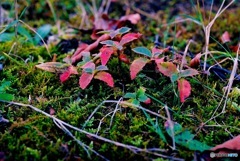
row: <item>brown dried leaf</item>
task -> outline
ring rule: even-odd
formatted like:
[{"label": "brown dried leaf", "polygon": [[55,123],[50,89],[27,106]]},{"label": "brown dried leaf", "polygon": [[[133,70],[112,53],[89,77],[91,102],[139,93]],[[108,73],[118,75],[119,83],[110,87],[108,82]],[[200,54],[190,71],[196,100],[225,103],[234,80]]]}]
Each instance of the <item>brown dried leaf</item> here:
[{"label": "brown dried leaf", "polygon": [[69,65],[65,63],[55,62],[45,62],[47,63],[43,63],[35,66],[38,68],[49,72],[58,73],[62,73],[67,69]]},{"label": "brown dried leaf", "polygon": [[198,53],[190,62],[190,67],[194,68],[198,67],[200,63],[201,53]]}]

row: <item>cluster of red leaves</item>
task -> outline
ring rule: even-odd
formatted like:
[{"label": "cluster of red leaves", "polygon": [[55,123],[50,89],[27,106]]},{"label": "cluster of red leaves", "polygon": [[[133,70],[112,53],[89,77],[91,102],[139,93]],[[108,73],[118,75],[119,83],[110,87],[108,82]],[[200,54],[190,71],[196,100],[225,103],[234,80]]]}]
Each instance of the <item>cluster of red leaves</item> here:
[{"label": "cluster of red leaves", "polygon": [[[141,71],[146,64],[153,61],[156,65],[159,72],[168,77],[170,77],[171,81],[173,82],[177,81],[178,85],[179,95],[181,103],[182,102],[184,102],[186,98],[190,96],[191,91],[191,87],[190,83],[186,80],[185,81],[184,77],[193,76],[198,74],[197,70],[191,68],[184,70],[179,71],[176,66],[173,62],[164,62],[164,57],[159,57],[160,55],[168,50],[167,48],[165,49],[152,48],[152,51],[144,47],[138,47],[133,49],[133,51],[137,53],[145,56],[146,57],[141,57],[134,60],[130,66],[130,71],[131,79],[134,79],[139,72]],[[195,66],[199,65],[201,55],[197,54],[195,58],[190,61],[190,66]]]}]

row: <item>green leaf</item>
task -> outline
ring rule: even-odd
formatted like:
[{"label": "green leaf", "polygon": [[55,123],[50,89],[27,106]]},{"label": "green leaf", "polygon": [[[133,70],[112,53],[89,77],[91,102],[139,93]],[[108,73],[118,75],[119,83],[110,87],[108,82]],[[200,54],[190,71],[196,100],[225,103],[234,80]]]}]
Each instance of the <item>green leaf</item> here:
[{"label": "green leaf", "polygon": [[145,95],[140,95],[137,99],[141,102],[144,102],[149,98]]},{"label": "green leaf", "polygon": [[119,32],[118,30],[119,34],[124,34],[130,31],[131,29],[132,28],[125,27],[121,27],[119,30],[118,28]]},{"label": "green leaf", "polygon": [[133,99],[131,103],[138,106],[140,105],[140,103],[137,99]]},{"label": "green leaf", "polygon": [[151,58],[152,56],[152,54],[150,50],[145,47],[137,47],[131,50],[133,50],[133,51],[139,54],[142,54],[143,55]]},{"label": "green leaf", "polygon": [[158,123],[158,121],[157,119],[155,125],[153,121],[154,120],[152,120],[147,112],[143,110],[143,112],[145,115],[147,119],[151,124],[153,126],[147,126],[154,130],[166,144],[167,142],[167,141],[165,137],[161,128]]},{"label": "green leaf", "polygon": [[145,93],[146,89],[144,87],[140,87],[137,92],[137,98],[141,96],[145,95]]},{"label": "green leaf", "polygon": [[199,74],[197,70],[193,69],[185,69],[187,70],[182,70],[179,75],[181,76],[179,77],[184,77],[193,76]]},{"label": "green leaf", "polygon": [[[16,20],[11,22],[4,28],[6,29],[4,29],[0,32],[0,36],[2,34],[10,28],[16,25],[16,24],[20,21]],[[14,33],[13,32],[13,34],[14,34]]]},{"label": "green leaf", "polygon": [[96,70],[99,71],[108,70],[108,67],[104,65],[98,65],[100,66],[96,67]]},{"label": "green leaf", "polygon": [[105,45],[110,46],[114,46],[114,41],[110,40],[106,40],[99,43]]},{"label": "green leaf", "polygon": [[[183,130],[182,126],[179,124],[175,122],[173,126],[174,126],[173,129],[174,134],[175,142],[180,145],[188,148],[188,149],[196,151],[197,150],[201,151],[201,152],[205,150],[209,150],[211,147],[197,140],[193,139],[195,135],[193,134],[188,130]],[[172,137],[172,134],[171,129],[168,125],[166,128],[168,135]]]},{"label": "green leaf", "polygon": [[1,84],[0,89],[0,93],[5,93],[6,89],[11,85],[11,82],[9,81],[3,81]]},{"label": "green leaf", "polygon": [[83,68],[84,72],[91,74],[94,72],[94,69],[90,68],[84,68],[84,70]]},{"label": "green leaf", "polygon": [[14,99],[14,96],[11,94],[4,93],[0,93],[0,100],[10,101]]},{"label": "green leaf", "polygon": [[43,40],[46,36],[48,36],[51,30],[52,26],[48,24],[47,24],[45,25],[44,25],[38,28],[36,32],[41,36],[41,38],[36,34],[34,37],[34,40],[35,44],[39,44],[41,40],[42,37]]},{"label": "green leaf", "polygon": [[28,30],[27,31],[24,27],[23,28],[20,24],[17,29],[19,34],[21,34],[23,36],[27,37],[30,42],[33,43],[34,43],[33,39],[31,35]]},{"label": "green leaf", "polygon": [[1,34],[0,35],[0,42],[5,42],[13,40],[15,35],[14,33],[3,33]]},{"label": "green leaf", "polygon": [[114,31],[112,30],[107,30],[103,31],[100,31],[95,34],[108,34]]},{"label": "green leaf", "polygon": [[170,78],[172,83],[173,82],[174,82],[178,80],[179,78],[179,74],[177,73],[173,73]]},{"label": "green leaf", "polygon": [[126,93],[124,96],[124,98],[136,98],[136,93]]}]

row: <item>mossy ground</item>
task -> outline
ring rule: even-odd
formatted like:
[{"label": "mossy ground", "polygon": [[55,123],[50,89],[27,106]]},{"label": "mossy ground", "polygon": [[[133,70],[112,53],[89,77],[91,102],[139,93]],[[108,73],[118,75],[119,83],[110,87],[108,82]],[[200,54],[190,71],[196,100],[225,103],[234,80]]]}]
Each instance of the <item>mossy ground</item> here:
[{"label": "mossy ground", "polygon": [[[223,95],[223,87],[227,86],[227,81],[221,81],[214,75],[209,76],[199,75],[193,78],[187,78],[190,82],[192,87],[192,91],[191,95],[183,105],[173,91],[177,91],[177,86],[172,84],[169,78],[165,77],[158,73],[155,73],[151,65],[146,67],[136,79],[132,81],[130,79],[128,66],[123,63],[119,69],[118,59],[111,59],[108,65],[109,69],[115,80],[116,84],[114,88],[110,88],[105,84],[97,80],[93,80],[88,88],[84,90],[80,89],[78,83],[78,76],[73,76],[64,84],[60,83],[58,75],[39,70],[35,66],[39,60],[39,55],[46,61],[51,61],[51,55],[57,52],[59,62],[67,55],[60,55],[54,46],[50,48],[50,55],[43,46],[37,46],[18,39],[3,43],[0,43],[0,56],[3,56],[4,69],[0,73],[0,84],[4,79],[12,82],[7,92],[13,94],[15,97],[14,101],[23,103],[30,104],[48,113],[51,109],[55,109],[55,116],[60,119],[74,126],[81,128],[87,119],[100,103],[106,100],[117,100],[123,96],[126,92],[135,92],[138,88],[142,86],[146,88],[146,92],[152,99],[152,104],[147,106],[142,104],[146,108],[165,116],[166,112],[162,103],[168,105],[173,120],[192,132],[195,136],[195,139],[212,146],[219,144],[239,134],[239,109],[232,105],[231,101],[239,106],[240,102],[239,96],[231,96],[230,100],[226,108],[226,112],[215,119],[208,122],[208,126],[200,128],[201,124],[211,118]],[[91,154],[92,158],[89,159],[84,149],[70,137],[55,125],[51,119],[26,107],[22,107],[9,104],[0,103],[0,114],[11,122],[4,124],[0,123],[0,151],[4,152],[6,157],[6,161],[11,160],[100,160],[98,156]],[[115,108],[115,104],[107,103],[102,105],[98,111],[83,129],[94,134],[98,131],[98,135],[122,143],[136,146],[140,148],[158,148],[166,150],[165,155],[171,155],[188,160],[193,159],[193,151],[192,151],[177,144],[177,152],[171,152],[169,145],[164,142],[155,131],[143,111],[130,108],[122,108],[121,111],[117,111],[113,119],[112,125],[110,128],[111,117],[100,120]],[[174,43],[180,50],[184,50],[187,40],[193,37],[197,44],[189,49],[194,53],[201,51],[204,43],[204,38],[201,28],[195,25],[179,24],[171,28],[159,28],[157,24],[147,18],[146,20],[140,22],[135,29],[144,35],[143,40],[131,45],[134,46],[144,46],[148,47],[153,46],[154,34],[159,33],[166,36],[166,43],[170,44]],[[139,155],[132,153],[130,150],[97,140],[81,133],[71,130],[75,137],[111,160],[147,160],[153,158],[143,153]],[[238,38],[234,35],[239,35],[240,31],[237,23],[240,15],[239,9],[232,9],[223,14],[213,27],[212,37],[218,39],[226,29],[232,36],[232,44],[236,43]],[[158,124],[166,137],[169,144],[171,145],[171,138],[167,135],[164,125],[165,121],[158,118]],[[178,38],[174,37],[175,31],[181,28],[184,28],[183,33]],[[210,45],[211,49],[220,49],[221,47],[216,42],[212,41]],[[8,53],[15,42],[14,53],[6,57],[4,53]],[[230,69],[233,62],[224,64]],[[52,18],[51,12],[47,16],[49,22]],[[239,82],[234,84],[234,87],[240,88]],[[163,15],[163,20],[167,22],[168,17]],[[157,118],[151,115],[151,119],[155,122]],[[102,121],[101,128],[98,129],[100,121]],[[45,11],[36,10],[38,14]],[[63,18],[69,17],[63,14]],[[217,113],[221,112],[222,104],[220,109]],[[219,60],[225,58],[220,56]],[[114,16],[113,12],[110,16]],[[234,57],[234,53],[230,53]],[[28,59],[28,62],[23,62]]]}]

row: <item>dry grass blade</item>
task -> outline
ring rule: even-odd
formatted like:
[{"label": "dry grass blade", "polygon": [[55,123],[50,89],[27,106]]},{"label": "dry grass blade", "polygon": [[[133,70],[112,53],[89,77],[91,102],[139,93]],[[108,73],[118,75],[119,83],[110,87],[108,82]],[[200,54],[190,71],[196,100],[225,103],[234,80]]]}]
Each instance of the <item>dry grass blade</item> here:
[{"label": "dry grass blade", "polygon": [[23,21],[21,20],[17,20],[20,22],[24,25],[30,30],[35,33],[35,34],[39,36],[39,37],[43,43],[49,55],[50,57],[51,55],[49,49],[46,43],[41,36],[42,35],[40,35],[30,26]]}]

